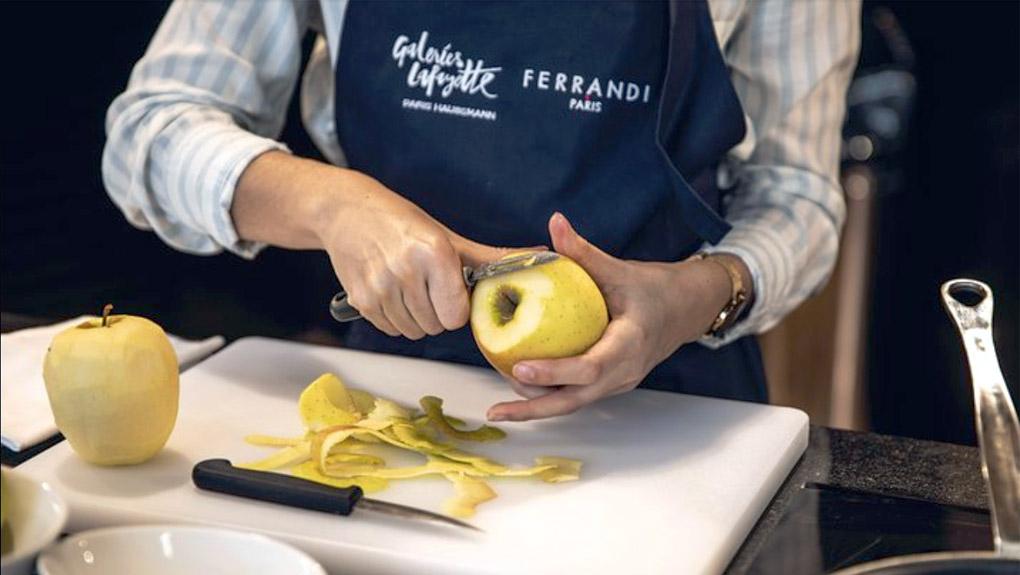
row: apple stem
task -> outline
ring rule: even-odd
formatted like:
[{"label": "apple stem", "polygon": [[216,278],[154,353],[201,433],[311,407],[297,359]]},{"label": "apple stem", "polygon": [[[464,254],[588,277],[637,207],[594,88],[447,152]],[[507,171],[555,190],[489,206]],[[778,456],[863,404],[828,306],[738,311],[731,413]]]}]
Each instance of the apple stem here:
[{"label": "apple stem", "polygon": [[108,322],[109,316],[113,309],[113,305],[108,303],[104,305],[102,315],[102,327],[108,327]]}]

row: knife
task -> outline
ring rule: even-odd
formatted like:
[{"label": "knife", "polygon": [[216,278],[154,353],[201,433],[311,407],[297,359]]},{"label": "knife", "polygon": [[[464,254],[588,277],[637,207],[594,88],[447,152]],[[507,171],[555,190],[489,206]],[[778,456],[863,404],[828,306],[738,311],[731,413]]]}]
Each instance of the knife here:
[{"label": "knife", "polygon": [[296,477],[273,472],[252,470],[235,467],[227,459],[209,459],[197,463],[193,469],[192,478],[195,485],[201,489],[306,509],[345,516],[349,516],[355,509],[372,511],[402,518],[416,519],[483,532],[480,528],[447,516],[421,509],[364,497],[362,489],[357,486],[340,488],[322,484]]},{"label": "knife", "polygon": [[[474,268],[466,266],[462,269],[464,280],[468,288],[472,288],[478,281],[555,261],[559,256],[555,252],[543,251],[541,252],[532,252],[507,258],[494,262],[486,263]],[[347,293],[341,289],[332,299],[329,305],[330,312],[334,319],[340,322],[349,322],[362,318],[361,314],[347,302]]]}]

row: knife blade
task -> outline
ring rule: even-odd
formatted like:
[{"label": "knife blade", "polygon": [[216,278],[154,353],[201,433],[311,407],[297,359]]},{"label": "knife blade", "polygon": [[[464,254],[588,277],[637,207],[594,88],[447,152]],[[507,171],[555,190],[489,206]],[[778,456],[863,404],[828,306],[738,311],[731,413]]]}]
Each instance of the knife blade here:
[{"label": "knife blade", "polygon": [[345,516],[349,516],[356,509],[380,513],[401,518],[421,520],[443,525],[483,532],[480,528],[454,518],[417,508],[384,501],[365,498],[360,487],[339,488],[280,473],[234,467],[228,459],[208,459],[198,463],[193,467],[192,482],[200,489],[295,507]]},{"label": "knife blade", "polygon": [[[462,271],[465,283],[471,289],[478,281],[555,261],[559,256],[555,252],[547,251],[541,252],[531,252],[480,265],[474,268],[467,266],[463,267]],[[339,322],[348,322],[361,319],[361,314],[347,302],[347,293],[341,289],[330,301],[329,307],[332,317]]]}]

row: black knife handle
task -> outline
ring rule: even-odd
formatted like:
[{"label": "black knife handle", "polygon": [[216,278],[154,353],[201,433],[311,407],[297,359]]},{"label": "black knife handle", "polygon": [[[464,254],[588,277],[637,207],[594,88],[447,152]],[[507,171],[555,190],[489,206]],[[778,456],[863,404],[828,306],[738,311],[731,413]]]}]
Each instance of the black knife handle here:
[{"label": "black knife handle", "polygon": [[361,487],[340,488],[321,484],[300,478],[273,472],[251,470],[235,467],[227,459],[209,459],[197,463],[193,469],[192,478],[195,485],[202,489],[294,507],[348,516],[363,495]]}]

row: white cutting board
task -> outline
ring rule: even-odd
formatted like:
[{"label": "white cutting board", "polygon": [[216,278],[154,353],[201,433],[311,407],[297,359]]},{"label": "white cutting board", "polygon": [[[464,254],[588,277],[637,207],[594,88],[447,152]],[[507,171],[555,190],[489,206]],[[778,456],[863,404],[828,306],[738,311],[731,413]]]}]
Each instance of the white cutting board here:
[{"label": "white cutting board", "polygon": [[[295,403],[303,387],[322,372],[334,371],[348,384],[413,406],[426,393],[444,398],[447,412],[477,425],[491,404],[514,397],[508,386],[491,370],[258,338],[242,339],[182,375],[179,418],[165,450],[151,461],[135,467],[105,468],[91,466],[78,459],[65,441],[20,466],[27,474],[50,481],[71,505],[70,531],[124,523],[188,522],[228,526],[270,534],[306,550],[335,575],[353,573],[656,573],[718,573],[726,566],[807,444],[807,415],[792,409],[642,390],[615,397],[573,415],[549,421],[501,425],[510,436],[502,442],[469,447],[509,464],[530,464],[535,455],[557,455],[584,460],[581,480],[557,485],[516,478],[491,481],[500,497],[480,507],[472,522],[487,532],[481,535],[363,512],[345,518],[196,490],[189,478],[194,462],[221,456],[239,462],[265,456],[271,451],[242,442],[247,433],[299,435],[302,430]],[[443,477],[398,481],[374,497],[438,511],[453,489]]]}]

